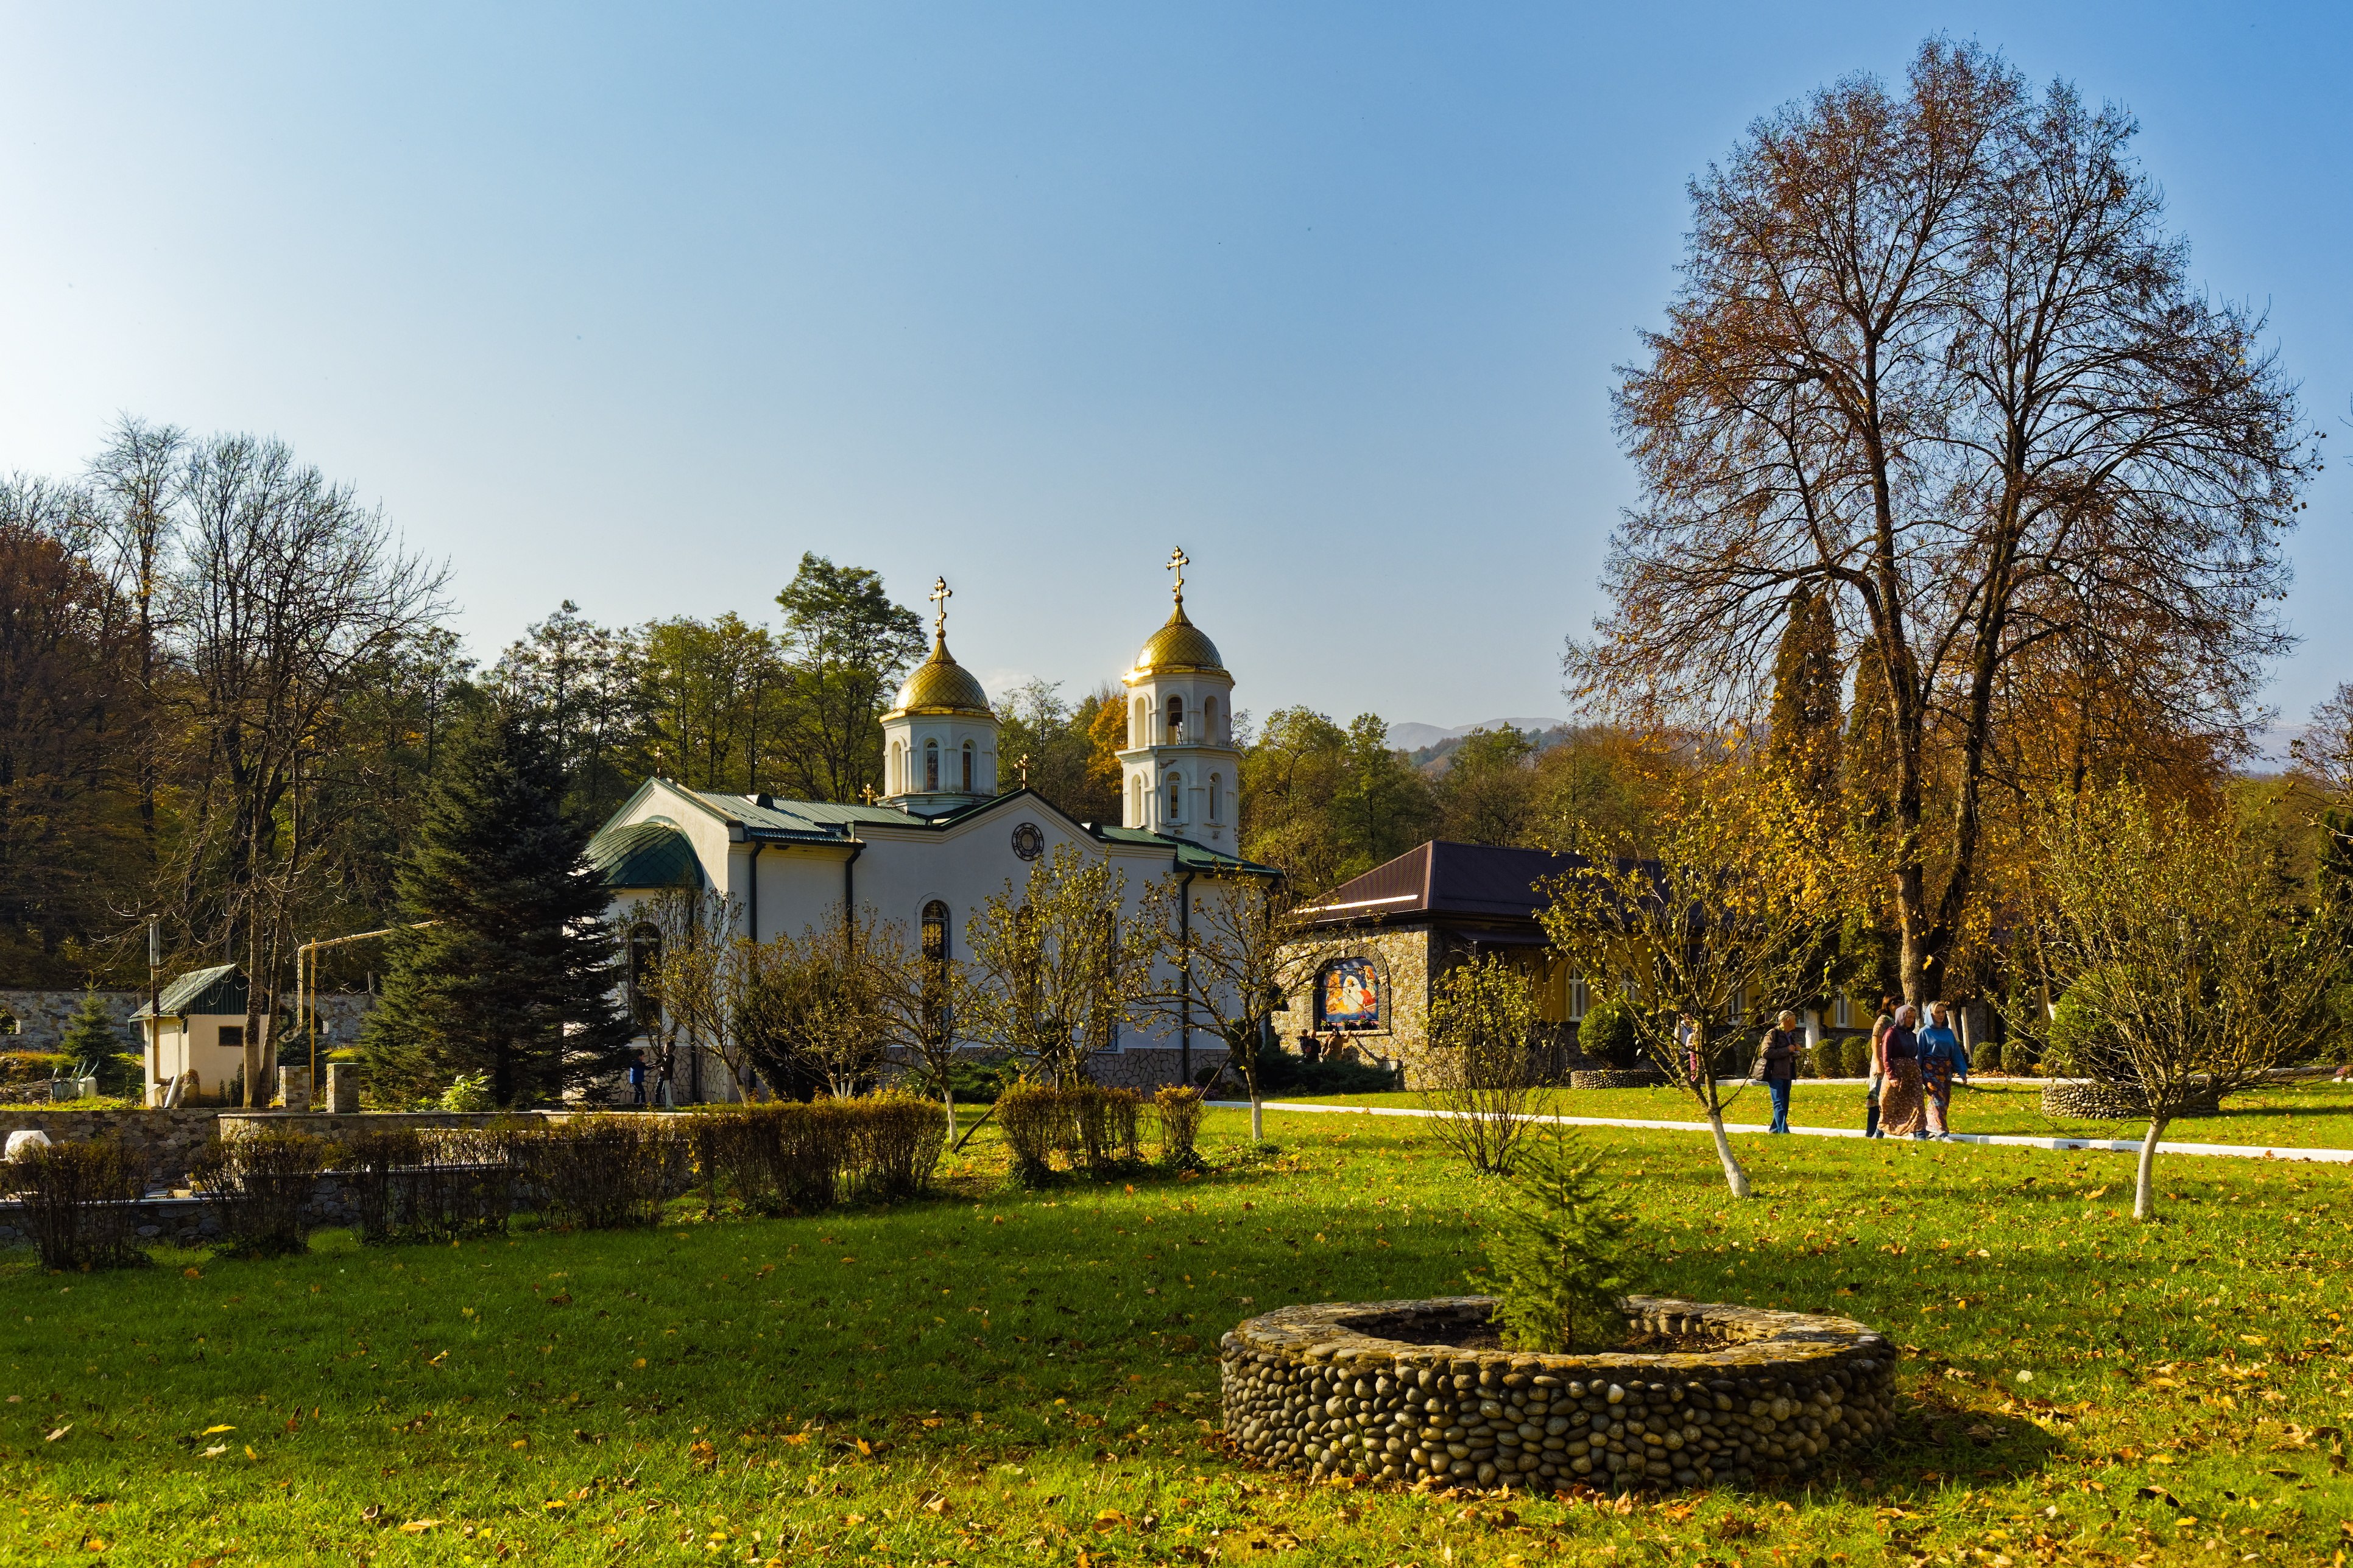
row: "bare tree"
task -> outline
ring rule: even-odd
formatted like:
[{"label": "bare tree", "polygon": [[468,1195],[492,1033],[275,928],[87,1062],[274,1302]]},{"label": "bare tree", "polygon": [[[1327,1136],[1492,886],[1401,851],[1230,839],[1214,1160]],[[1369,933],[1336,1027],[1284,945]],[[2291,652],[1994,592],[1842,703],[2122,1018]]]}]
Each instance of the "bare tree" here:
[{"label": "bare tree", "polygon": [[965,1029],[971,1037],[1006,1050],[1029,1073],[1064,1086],[1086,1080],[1089,1059],[1113,1044],[1121,1030],[1133,1026],[1150,993],[1152,971],[1159,953],[1151,921],[1123,932],[1125,877],[1103,859],[1063,843],[1034,865],[1020,889],[1009,881],[968,924],[970,984],[965,1006]]},{"label": "bare tree", "polygon": [[185,910],[205,886],[221,887],[216,908],[198,912],[218,921],[227,952],[243,955],[249,985],[244,1069],[248,1103],[259,1103],[269,1079],[261,1033],[290,946],[284,922],[289,900],[325,839],[319,825],[306,820],[305,768],[332,714],[364,672],[431,621],[439,609],[443,574],[397,549],[383,519],[276,441],[223,435],[189,447],[179,479],[185,568],[172,585],[170,613],[187,677],[174,687],[191,741],[177,770],[188,785],[179,868]]},{"label": "bare tree", "polygon": [[1893,712],[1888,754],[1854,760],[1889,779],[1894,823],[1889,864],[1906,994],[1922,997],[1956,942],[1980,877],[1987,769],[2010,671],[2028,659],[2071,660],[2115,682],[2174,727],[2242,747],[2263,660],[2287,644],[2274,607],[2286,571],[2281,547],[2313,460],[2295,428],[2295,401],[2253,312],[2210,300],[2189,279],[2186,245],[2164,229],[2161,195],[2128,151],[2137,126],[2120,109],[2089,110],[2063,82],[2036,97],[2018,72],[1977,47],[1934,39],[1919,51],[1902,91],[1852,78],[1760,121],[1725,163],[1695,181],[1683,285],[1617,395],[1618,418],[1646,492],[1618,530],[1606,577],[1616,609],[1566,661],[1577,694],[1631,710],[1753,713],[1771,667],[1774,626],[1799,585],[1830,596],[1846,642],[1884,684]]},{"label": "bare tree", "polygon": [[969,981],[964,967],[949,956],[944,910],[938,923],[926,920],[912,945],[903,926],[867,916],[858,951],[876,976],[878,1021],[884,1043],[902,1050],[937,1087],[942,1098],[948,1138],[953,1143],[957,1132],[951,1076],[957,1061],[957,1026]]},{"label": "bare tree", "polygon": [[1772,1009],[1822,994],[1829,955],[1816,935],[1839,908],[1843,888],[1822,848],[1824,807],[1790,773],[1754,765],[1738,751],[1683,775],[1672,798],[1640,832],[1585,833],[1575,845],[1588,864],[1546,883],[1551,901],[1538,912],[1552,947],[1577,973],[1626,994],[1639,1042],[1653,1066],[1692,1098],[1706,1120],[1731,1194],[1748,1197],[1751,1186],[1726,1138],[1718,1080],[1730,1068],[1746,1076],[1741,1026]]},{"label": "bare tree", "polygon": [[[101,530],[108,547],[104,554],[114,584],[135,613],[137,679],[143,710],[153,712],[168,627],[161,620],[178,542],[174,506],[187,442],[185,431],[174,426],[156,426],[125,414],[110,433],[106,446],[90,465],[90,483],[102,506]],[[156,859],[156,758],[143,735],[138,749],[138,809],[151,868]]]},{"label": "bare tree", "polygon": [[1142,916],[1163,959],[1147,996],[1150,1008],[1166,1018],[1202,1022],[1225,1044],[1228,1065],[1241,1076],[1250,1100],[1251,1140],[1263,1142],[1262,1073],[1274,1044],[1271,1014],[1305,984],[1320,955],[1316,950],[1295,942],[1294,899],[1282,883],[1264,875],[1193,878],[1189,882],[1163,881],[1147,891]]},{"label": "bare tree", "polygon": [[889,966],[901,943],[877,920],[846,921],[838,907],[800,931],[744,945],[739,1031],[749,1052],[774,1081],[784,1081],[797,1071],[821,1079],[829,1096],[852,1096],[879,1077],[892,1018],[888,1004],[892,988]]},{"label": "bare tree", "polygon": [[1434,1124],[1437,1136],[1482,1174],[1509,1174],[1526,1126],[1526,1106],[1536,1082],[1543,1026],[1532,977],[1525,970],[1493,953],[1453,965],[1432,986],[1429,1021],[1428,1084],[1421,1094],[1425,1107],[1440,1112]]},{"label": "bare tree", "polygon": [[[2154,1218],[2153,1163],[2163,1131],[2194,1101],[2220,1099],[2321,1045],[2338,1026],[2324,1004],[2346,966],[2340,911],[2303,910],[2254,837],[2232,821],[2197,821],[2179,806],[2156,810],[2130,785],[2067,801],[2046,819],[2041,839],[2047,865],[2042,950],[2057,972],[2052,977],[2090,1025],[2069,1043],[2070,1066],[2096,1079],[2132,1086],[2145,1100],[2149,1117],[2137,1167],[2135,1218]],[[2027,1032],[2049,1037],[2051,1014],[2021,1019]],[[2323,899],[2337,896],[2324,879]]]}]

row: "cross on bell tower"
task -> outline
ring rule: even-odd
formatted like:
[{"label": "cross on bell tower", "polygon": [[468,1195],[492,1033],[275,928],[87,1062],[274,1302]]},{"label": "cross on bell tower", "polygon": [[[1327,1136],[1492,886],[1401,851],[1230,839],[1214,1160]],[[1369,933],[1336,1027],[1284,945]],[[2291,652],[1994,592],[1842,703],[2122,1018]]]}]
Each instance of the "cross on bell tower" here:
[{"label": "cross on bell tower", "polygon": [[1183,569],[1192,562],[1180,546],[1173,550],[1165,568],[1175,574],[1174,585],[1174,595],[1176,604],[1181,606],[1183,600],[1182,591],[1184,583]]},{"label": "cross on bell tower", "polygon": [[947,600],[953,596],[953,590],[945,584],[944,576],[935,579],[935,585],[928,597],[937,607],[935,617],[935,637],[944,639],[944,620]]}]

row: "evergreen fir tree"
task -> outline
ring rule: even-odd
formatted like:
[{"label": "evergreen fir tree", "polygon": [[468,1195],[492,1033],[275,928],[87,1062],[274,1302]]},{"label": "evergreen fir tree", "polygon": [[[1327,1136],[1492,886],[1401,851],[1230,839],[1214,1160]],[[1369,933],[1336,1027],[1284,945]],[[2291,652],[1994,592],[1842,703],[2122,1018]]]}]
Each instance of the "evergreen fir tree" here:
[{"label": "evergreen fir tree", "polygon": [[1596,1156],[1579,1156],[1570,1137],[1556,1129],[1525,1144],[1511,1178],[1511,1197],[1492,1209],[1485,1246],[1499,1278],[1500,1300],[1493,1317],[1514,1349],[1551,1353],[1612,1348],[1624,1325],[1618,1303],[1629,1282],[1622,1265],[1630,1220],[1614,1205]]},{"label": "evergreen fir tree", "polygon": [[1828,595],[1801,587],[1791,596],[1788,621],[1777,652],[1769,750],[1776,763],[1791,772],[1810,798],[1826,801],[1834,795],[1839,778],[1841,704],[1842,679],[1836,629]]},{"label": "evergreen fir tree", "polygon": [[123,1058],[132,1046],[118,1029],[95,989],[86,989],[79,1010],[60,1039],[60,1050],[74,1060],[78,1069],[85,1065],[109,1092],[120,1090],[126,1079],[141,1072],[136,1058]]},{"label": "evergreen fir tree", "polygon": [[497,1105],[514,1108],[557,1097],[566,1088],[614,1069],[633,1030],[617,1003],[619,952],[606,919],[607,895],[586,852],[591,827],[565,809],[562,761],[549,737],[512,704],[491,702],[469,716],[453,735],[397,880],[401,924],[433,923],[390,938],[391,967],[362,1043],[380,1085],[411,1097],[436,1092],[461,1074],[484,1074]]}]

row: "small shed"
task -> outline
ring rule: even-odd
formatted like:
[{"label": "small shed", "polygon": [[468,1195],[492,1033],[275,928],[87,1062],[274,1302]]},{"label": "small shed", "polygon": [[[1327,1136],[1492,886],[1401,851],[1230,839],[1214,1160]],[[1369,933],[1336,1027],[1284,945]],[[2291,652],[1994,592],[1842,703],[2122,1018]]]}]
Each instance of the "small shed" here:
[{"label": "small shed", "polygon": [[[243,1069],[249,1000],[248,983],[238,965],[231,963],[194,971],[162,987],[159,1010],[143,1004],[132,1018],[143,1036],[147,1104],[160,1104],[165,1089],[182,1072],[195,1075],[185,1099],[219,1099]],[[263,1044],[268,1044],[270,1020],[262,1018]]]}]

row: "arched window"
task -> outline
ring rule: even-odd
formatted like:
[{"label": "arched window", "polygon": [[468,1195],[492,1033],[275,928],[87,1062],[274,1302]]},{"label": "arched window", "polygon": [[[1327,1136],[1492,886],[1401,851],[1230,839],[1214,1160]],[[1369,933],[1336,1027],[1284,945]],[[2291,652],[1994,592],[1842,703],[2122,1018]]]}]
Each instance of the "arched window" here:
[{"label": "arched window", "polygon": [[888,792],[893,795],[903,793],[902,743],[894,740],[891,744],[887,773]]},{"label": "arched window", "polygon": [[1201,723],[1202,738],[1206,742],[1216,743],[1220,738],[1218,727],[1217,698],[1212,696],[1203,699],[1201,712]]},{"label": "arched window", "polygon": [[1171,772],[1166,780],[1166,819],[1172,822],[1181,820],[1182,784],[1180,775]]},{"label": "arched window", "polygon": [[1216,773],[1209,775],[1208,789],[1208,818],[1212,824],[1220,821],[1220,796],[1221,776]]},{"label": "arched window", "polygon": [[1140,776],[1131,777],[1131,805],[1132,826],[1145,826],[1143,782]]},{"label": "arched window", "polygon": [[920,918],[920,947],[924,964],[923,1014],[925,1028],[944,1033],[951,1026],[947,1009],[946,994],[949,954],[949,910],[944,901],[934,900],[924,904]]},{"label": "arched window", "polygon": [[962,750],[962,790],[966,794],[974,793],[976,786],[976,753],[974,744],[968,741],[964,743]]},{"label": "arched window", "polygon": [[660,1010],[657,986],[662,954],[662,940],[659,929],[649,921],[632,927],[628,939],[628,1000],[630,1017],[642,1030],[659,1027]]},{"label": "arched window", "polygon": [[1184,739],[1184,702],[1181,696],[1172,695],[1167,701],[1167,740],[1170,744],[1181,743]]},{"label": "arched window", "polygon": [[938,743],[935,739],[925,742],[924,753],[924,791],[936,793],[940,787],[940,755]]},{"label": "arched window", "polygon": [[1128,745],[1130,749],[1141,748],[1148,743],[1149,722],[1146,700],[1140,696],[1134,700],[1128,736]]}]

